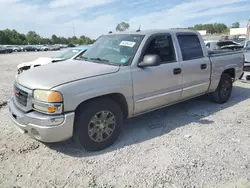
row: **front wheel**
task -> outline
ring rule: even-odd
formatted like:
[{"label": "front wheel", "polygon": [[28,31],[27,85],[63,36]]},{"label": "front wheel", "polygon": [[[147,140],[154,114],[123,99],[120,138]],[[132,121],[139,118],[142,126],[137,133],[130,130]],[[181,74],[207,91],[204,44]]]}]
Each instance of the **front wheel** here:
[{"label": "front wheel", "polygon": [[219,84],[215,92],[212,93],[212,97],[215,102],[221,104],[222,104],[228,101],[231,95],[232,91],[232,78],[229,74],[223,73],[220,80]]},{"label": "front wheel", "polygon": [[123,122],[123,114],[121,110],[119,105],[111,99],[102,99],[91,102],[87,103],[88,104],[82,106],[76,113],[76,118],[74,128],[74,140],[83,148],[88,151],[96,151],[101,150],[113,144],[117,139],[120,133]]}]

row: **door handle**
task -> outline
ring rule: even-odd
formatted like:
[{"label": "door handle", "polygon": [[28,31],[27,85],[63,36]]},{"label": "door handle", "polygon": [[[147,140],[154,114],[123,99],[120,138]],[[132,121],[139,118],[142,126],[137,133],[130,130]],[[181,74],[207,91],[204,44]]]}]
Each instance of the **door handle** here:
[{"label": "door handle", "polygon": [[206,69],[207,68],[207,64],[201,64],[200,68],[202,69]]},{"label": "door handle", "polygon": [[181,68],[176,68],[173,70],[173,74],[176,75],[181,73]]}]

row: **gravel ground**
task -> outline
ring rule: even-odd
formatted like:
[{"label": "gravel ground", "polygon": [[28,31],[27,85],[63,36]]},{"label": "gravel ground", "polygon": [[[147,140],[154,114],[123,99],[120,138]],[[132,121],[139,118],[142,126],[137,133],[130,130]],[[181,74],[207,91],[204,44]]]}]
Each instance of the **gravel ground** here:
[{"label": "gravel ground", "polygon": [[205,187],[246,188],[250,187],[250,97],[250,83],[235,82],[231,99],[228,103],[221,105],[212,103],[204,97],[192,100],[128,120],[125,124],[123,133],[117,142],[112,146],[100,152],[85,152],[76,147],[71,140],[65,142],[45,145],[20,133],[16,130],[8,117],[8,107],[2,103],[9,98],[12,88],[17,64],[23,61],[32,60],[40,56],[51,56],[58,52],[34,52],[29,53],[20,53],[5,55],[0,55],[0,105],[0,127],[1,131],[0,140],[0,188],[14,188],[12,187],[27,188],[73,187],[112,188],[143,188],[147,187],[162,188],[194,188]]}]

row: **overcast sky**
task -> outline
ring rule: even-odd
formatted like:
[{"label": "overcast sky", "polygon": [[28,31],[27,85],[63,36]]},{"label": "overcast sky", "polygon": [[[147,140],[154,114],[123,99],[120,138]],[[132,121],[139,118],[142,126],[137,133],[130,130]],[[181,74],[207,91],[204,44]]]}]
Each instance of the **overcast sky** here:
[{"label": "overcast sky", "polygon": [[192,26],[199,23],[208,23],[221,22],[230,25],[232,22],[239,21],[244,28],[247,21],[250,17],[249,13],[250,7],[250,0],[195,0],[191,1],[185,0],[0,0],[0,29],[10,28],[26,34],[28,31],[33,30],[45,37],[49,37],[53,34],[68,37],[73,35],[73,22],[75,26],[75,31],[77,36],[84,35],[94,38],[114,30],[117,24],[122,21],[130,23],[130,30],[137,30],[140,24],[142,29],[164,29],[176,27],[183,27]]}]

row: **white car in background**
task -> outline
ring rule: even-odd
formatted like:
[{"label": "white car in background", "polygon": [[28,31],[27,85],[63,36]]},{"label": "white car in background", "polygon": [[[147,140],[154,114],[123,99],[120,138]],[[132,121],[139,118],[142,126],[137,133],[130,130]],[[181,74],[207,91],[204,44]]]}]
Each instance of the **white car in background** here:
[{"label": "white car in background", "polygon": [[33,61],[28,62],[24,62],[20,64],[17,65],[17,70],[18,74],[22,73],[22,72],[30,69],[33,68],[44,65],[52,63],[64,61],[70,59],[74,59],[79,56],[83,54],[84,52],[88,50],[88,48],[92,45],[87,45],[85,46],[80,46],[68,49],[68,50],[63,52],[63,53],[58,56],[54,57],[41,57]]},{"label": "white car in background", "polygon": [[208,40],[204,41],[207,48],[207,49],[212,50],[218,50],[219,48],[217,44],[219,41],[215,40]]}]

